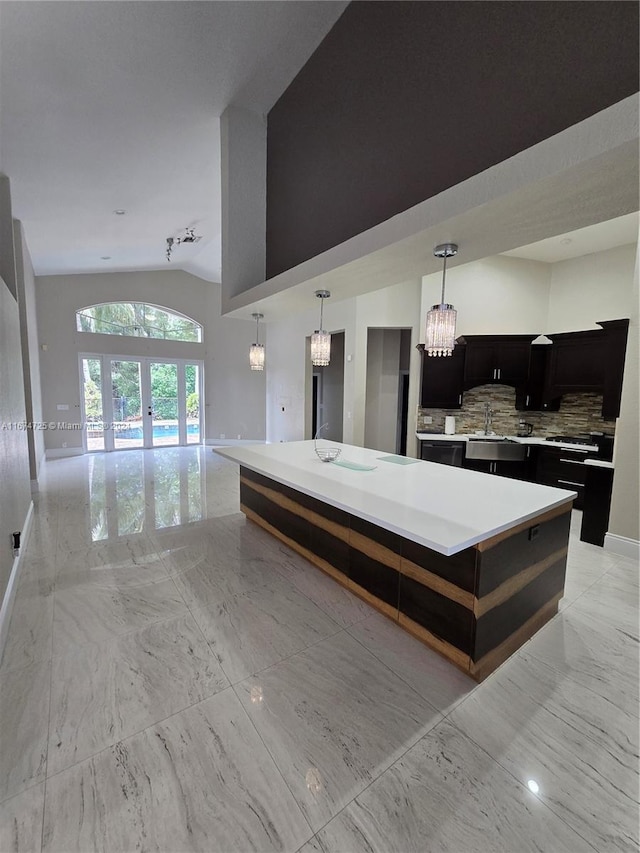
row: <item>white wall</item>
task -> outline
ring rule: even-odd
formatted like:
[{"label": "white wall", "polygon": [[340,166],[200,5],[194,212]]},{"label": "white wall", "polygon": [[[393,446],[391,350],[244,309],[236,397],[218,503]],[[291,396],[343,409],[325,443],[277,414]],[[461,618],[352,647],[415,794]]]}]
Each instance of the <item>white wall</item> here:
[{"label": "white wall", "polygon": [[[546,330],[551,276],[551,270],[548,264],[502,256],[496,256],[447,269],[445,301],[453,304],[457,311],[457,336],[476,334],[517,334],[542,333]],[[440,301],[442,281],[442,271],[438,273],[423,277],[421,317],[425,318],[428,310]],[[420,341],[424,341],[424,329],[421,329]],[[462,248],[457,258],[463,260]]]},{"label": "white wall", "polygon": [[396,437],[398,422],[398,407],[401,331],[397,329],[368,329],[365,425],[364,446],[391,453],[396,453]]},{"label": "white wall", "polygon": [[[345,362],[344,391],[343,442],[363,446],[365,438],[365,411],[367,368],[367,337],[369,328],[407,328],[412,330],[411,371],[408,436],[415,434],[419,376],[419,354],[415,349],[418,339],[420,308],[420,280],[412,280],[361,296],[338,302],[326,301],[324,307],[324,326],[329,332],[344,331]],[[300,440],[310,436],[309,418],[310,370],[306,341],[308,336],[318,325],[319,312],[316,305],[311,305],[309,311],[269,323],[269,345],[267,351],[267,440],[272,442]],[[408,441],[408,455],[416,453],[415,438]]]},{"label": "white wall", "polygon": [[[36,311],[35,279],[31,260],[23,229],[20,222],[14,220],[14,232],[16,252],[16,276],[21,333],[22,354],[25,392],[25,409],[27,422],[42,423],[42,407],[37,318]],[[30,428],[27,433],[29,456],[30,474],[32,482],[37,481],[41,463],[45,452],[44,431]]]},{"label": "white wall", "polygon": [[[207,440],[219,439],[222,433],[228,438],[264,440],[265,432],[264,400],[265,388],[264,373],[250,371],[248,361],[249,348],[255,336],[255,322],[220,317],[220,285],[209,283],[180,270],[41,277],[36,278],[39,341],[48,347],[46,352],[41,351],[42,402],[44,421],[80,421],[80,386],[78,372],[78,352],[88,352],[200,359],[205,363],[205,435]],[[91,335],[76,331],[75,312],[85,306],[106,301],[144,301],[172,309],[191,317],[203,325],[204,342],[200,344],[103,335]],[[58,450],[65,441],[69,450],[83,446],[80,431],[56,431],[45,434],[46,449]],[[57,412],[57,403],[69,404],[69,412]]]},{"label": "white wall", "polygon": [[324,438],[342,442],[343,438],[344,379],[344,333],[337,333],[332,335],[330,364],[325,367],[315,369],[321,373],[320,385],[322,397],[322,416],[318,423],[319,428],[325,421],[329,426],[321,433]]},{"label": "white wall", "polygon": [[227,299],[261,283],[265,276],[266,216],[266,170],[267,121],[264,116],[241,107],[231,105],[225,111],[220,119],[221,138],[222,274],[223,291]]},{"label": "white wall", "polygon": [[[639,394],[640,382],[639,368],[640,362],[639,286],[638,281],[640,275],[638,255],[636,250],[632,286],[628,289],[631,303],[630,321],[621,404],[621,410],[616,431],[615,454],[615,466],[610,520],[608,533],[636,543],[635,553],[637,558],[640,539],[640,506],[639,487],[640,457],[640,433],[639,424],[640,402]],[[630,555],[634,552],[626,550],[606,537],[605,546]]]},{"label": "white wall", "polygon": [[22,531],[30,503],[30,481],[27,436],[25,429],[11,428],[12,424],[24,423],[26,419],[18,307],[17,302],[0,277],[0,603],[3,598],[14,561],[11,536],[13,531]]},{"label": "white wall", "polygon": [[629,318],[637,304],[637,298],[634,294],[632,286],[636,253],[636,245],[628,245],[549,265],[551,269],[551,281],[547,321],[545,330],[549,333],[598,328],[597,321]]}]

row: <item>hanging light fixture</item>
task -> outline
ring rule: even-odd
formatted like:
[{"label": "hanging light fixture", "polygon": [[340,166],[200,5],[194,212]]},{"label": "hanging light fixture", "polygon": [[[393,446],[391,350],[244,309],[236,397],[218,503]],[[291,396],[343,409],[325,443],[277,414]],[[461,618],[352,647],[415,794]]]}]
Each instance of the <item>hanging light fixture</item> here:
[{"label": "hanging light fixture", "polygon": [[311,337],[311,356],[312,364],[316,366],[327,366],[330,362],[330,357],[331,335],[322,329],[323,321],[323,301],[331,295],[328,290],[317,290],[314,295],[321,300],[320,323],[320,329],[314,331]]},{"label": "hanging light fixture", "polygon": [[259,321],[265,316],[261,313],[253,313],[252,316],[256,321],[256,343],[253,343],[250,348],[249,358],[250,368],[253,371],[263,371],[265,362],[265,352],[264,345],[259,343]]},{"label": "hanging light fixture", "polygon": [[455,345],[455,333],[457,312],[451,304],[445,303],[445,282],[447,258],[455,256],[458,250],[458,245],[451,243],[447,243],[436,246],[433,251],[435,257],[443,258],[442,294],[440,304],[433,305],[426,318],[426,335],[425,350],[429,356],[451,356]]}]

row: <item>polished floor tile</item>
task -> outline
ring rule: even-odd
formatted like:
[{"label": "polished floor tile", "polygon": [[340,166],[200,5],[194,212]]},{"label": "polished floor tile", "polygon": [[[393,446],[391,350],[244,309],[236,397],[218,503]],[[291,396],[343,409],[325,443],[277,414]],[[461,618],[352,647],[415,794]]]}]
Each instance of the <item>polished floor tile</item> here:
[{"label": "polished floor tile", "polygon": [[476,682],[382,615],[374,614],[369,618],[350,628],[349,633],[365,646],[391,670],[398,675],[432,705],[444,714],[448,713],[454,706],[478,686]]},{"label": "polished floor tile", "polygon": [[16,593],[7,637],[0,667],[0,674],[5,670],[18,668],[34,662],[48,660],[51,656],[54,602],[52,581],[47,577],[41,580],[26,574],[20,578]]},{"label": "polished floor tile", "polygon": [[352,637],[343,632],[243,682],[236,689],[244,706],[314,830],[319,829],[408,748],[442,718],[437,711]]},{"label": "polished floor tile", "polygon": [[532,779],[539,787],[539,796],[553,811],[599,851],[635,851],[638,844],[638,717],[614,706],[606,699],[521,651],[506,663],[454,710],[448,719],[462,730],[523,784]]},{"label": "polished floor tile", "polygon": [[47,661],[30,664],[21,668],[1,672],[0,706],[0,802],[43,780],[46,772],[51,662]]},{"label": "polished floor tile", "polygon": [[229,689],[156,725],[47,780],[43,850],[64,853],[92,851],[201,851],[227,853],[234,851],[296,851],[312,834],[284,781],[231,689]]},{"label": "polished floor tile", "polygon": [[309,598],[339,625],[345,628],[355,624],[375,613],[372,607],[302,558],[283,545],[276,562],[277,571],[300,592]]},{"label": "polished floor tile", "polygon": [[640,715],[638,675],[639,669],[639,645],[637,640],[586,616],[578,608],[573,607],[560,619],[554,619],[539,631],[526,646],[525,652],[561,673],[564,677],[591,689],[612,704],[632,715]]},{"label": "polished floor tile", "polygon": [[56,657],[53,662],[49,754],[49,773],[55,773],[154,723],[227,688],[229,683],[192,617],[187,615],[160,622],[116,638],[99,646],[80,647],[72,653]]},{"label": "polished floor tile", "polygon": [[56,561],[56,591],[60,592],[84,584],[93,584],[124,589],[168,579],[167,567],[149,538],[143,536],[112,542],[96,542],[89,548],[85,547],[72,551],[58,549]]},{"label": "polished floor tile", "polygon": [[99,646],[114,636],[138,629],[148,624],[178,615],[186,610],[185,602],[172,581],[168,580],[122,590],[89,583],[56,592],[55,599],[53,634],[53,655],[59,655],[80,646],[92,645]]},{"label": "polished floor tile", "polygon": [[490,851],[494,853],[524,853],[528,851],[563,853],[593,852],[593,848],[556,816],[533,794],[448,721],[444,721],[429,733],[317,834],[308,847],[308,853],[369,853],[374,850],[389,853],[450,853]]},{"label": "polished floor tile", "polygon": [[[14,612],[0,675],[0,850],[40,851],[43,824],[45,850],[241,853],[286,849],[303,853],[426,853],[555,851],[638,851],[638,568],[635,562],[579,541],[580,513],[574,513],[561,613],[479,686],[319,571],[240,513],[238,467],[204,447],[91,455],[44,462],[29,539],[22,555]],[[537,797],[526,787],[529,780],[539,784]]]},{"label": "polished floor tile", "polygon": [[615,628],[640,641],[640,621],[638,617],[638,591],[628,584],[619,582],[606,575],[577,599],[573,607],[578,611],[598,624]]},{"label": "polished floor tile", "polygon": [[273,584],[261,586],[243,595],[231,596],[218,603],[204,603],[192,606],[192,612],[229,680],[235,683],[278,662],[339,631],[340,627],[311,601],[285,584],[279,577]]},{"label": "polished floor tile", "polygon": [[40,853],[41,847],[44,795],[44,782],[27,789],[22,793],[0,804],[0,850],[4,853]]}]

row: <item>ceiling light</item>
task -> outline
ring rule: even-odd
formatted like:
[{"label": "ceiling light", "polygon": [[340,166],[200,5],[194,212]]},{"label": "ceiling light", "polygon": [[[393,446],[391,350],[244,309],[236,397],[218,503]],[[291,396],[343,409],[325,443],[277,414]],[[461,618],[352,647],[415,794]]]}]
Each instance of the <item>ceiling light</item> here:
[{"label": "ceiling light", "polygon": [[184,233],[182,236],[174,237],[167,237],[166,242],[167,246],[166,250],[166,258],[169,263],[171,260],[171,255],[174,247],[183,243],[197,243],[202,239],[201,235],[196,235],[194,228],[184,228]]},{"label": "ceiling light", "polygon": [[330,362],[330,355],[331,335],[322,329],[323,321],[323,305],[324,299],[329,298],[331,294],[328,290],[317,290],[314,295],[321,300],[320,321],[320,329],[314,331],[311,337],[311,356],[312,364],[316,366],[327,366]]},{"label": "ceiling light", "polygon": [[124,209],[118,209],[114,210],[114,212],[115,215],[121,216],[126,214],[126,210]]},{"label": "ceiling light", "polygon": [[253,343],[250,348],[249,358],[250,368],[253,371],[263,371],[265,362],[265,350],[264,345],[259,343],[259,321],[265,316],[260,313],[253,313],[252,316],[256,321],[256,343]]},{"label": "ceiling light", "polygon": [[443,258],[443,268],[441,302],[433,306],[427,314],[426,323],[426,335],[425,350],[429,356],[451,356],[455,345],[456,312],[452,304],[445,303],[445,283],[447,258],[455,256],[458,250],[458,245],[451,243],[437,245],[433,251],[434,256]]}]

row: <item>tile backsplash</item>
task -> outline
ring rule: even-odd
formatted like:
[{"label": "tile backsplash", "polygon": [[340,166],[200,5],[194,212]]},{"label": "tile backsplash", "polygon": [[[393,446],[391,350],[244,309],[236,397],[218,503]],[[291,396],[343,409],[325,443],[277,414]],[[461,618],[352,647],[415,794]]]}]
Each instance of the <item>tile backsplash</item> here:
[{"label": "tile backsplash", "polygon": [[[602,418],[602,395],[593,393],[567,394],[562,397],[560,410],[556,412],[521,412],[515,409],[515,389],[509,386],[490,384],[474,388],[464,393],[463,406],[460,410],[428,409],[418,408],[417,429],[433,432],[444,432],[445,415],[453,415],[456,419],[456,433],[472,433],[483,428],[485,403],[489,402],[493,411],[492,428],[496,434],[513,435],[517,433],[520,419],[533,424],[533,435],[539,437],[558,435],[573,435],[595,431],[613,434],[615,430],[615,421],[607,421]],[[434,421],[428,425],[425,421],[426,416],[431,416]]]}]

